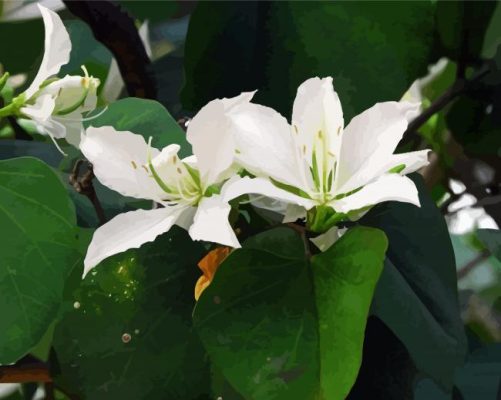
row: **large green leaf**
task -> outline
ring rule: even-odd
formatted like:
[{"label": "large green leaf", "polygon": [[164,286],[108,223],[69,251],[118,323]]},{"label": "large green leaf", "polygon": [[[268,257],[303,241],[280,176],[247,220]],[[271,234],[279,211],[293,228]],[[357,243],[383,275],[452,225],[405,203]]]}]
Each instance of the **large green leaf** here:
[{"label": "large green leaf", "polygon": [[319,338],[320,381],[324,399],[345,399],[356,379],[362,358],[362,347],[366,322],[375,287],[383,267],[384,255],[389,242],[383,232],[373,228],[357,227],[351,229],[334,245],[327,252],[312,257],[312,267],[318,316]]},{"label": "large green leaf", "polygon": [[118,130],[125,131],[130,131],[143,136],[147,141],[150,136],[152,137],[152,147],[161,148],[170,144],[175,143],[179,144],[181,148],[179,155],[182,157],[189,155],[191,149],[185,138],[185,133],[164,107],[156,101],[136,98],[126,98],[110,104],[107,110],[99,117],[87,122],[87,126],[101,127],[109,124]]},{"label": "large green leaf", "polygon": [[496,343],[475,350],[469,355],[465,364],[456,375],[456,385],[460,390],[465,400],[475,400],[479,399],[486,400],[499,400],[501,393],[501,344]]},{"label": "large green leaf", "polygon": [[177,399],[182,400],[205,399],[210,389],[206,356],[198,339],[191,327],[191,313],[194,303],[193,293],[194,285],[199,273],[196,263],[203,257],[204,249],[200,243],[193,243],[185,232],[175,227],[171,232],[158,237],[154,243],[145,244],[138,250],[131,250],[108,259],[98,266],[82,282],[81,277],[82,267],[76,268],[65,293],[65,313],[55,332],[53,345],[56,355],[53,366],[58,384],[81,398],[97,400],[132,399]]},{"label": "large green leaf", "polygon": [[191,18],[185,50],[186,83],[182,93],[183,105],[189,109],[197,109],[213,98],[234,96],[243,91],[258,89],[257,101],[272,106],[288,116],[299,83],[313,76],[334,76],[334,84],[343,104],[346,119],[379,101],[399,99],[415,79],[425,74],[432,54],[434,7],[430,1],[415,2],[307,2],[199,3]]},{"label": "large green leaf", "polygon": [[406,346],[418,369],[432,377],[444,387],[450,388],[455,368],[462,364],[466,349],[466,342],[457,299],[457,281],[454,255],[450,239],[444,219],[426,191],[422,178],[418,175],[411,176],[418,188],[421,207],[395,202],[386,203],[376,207],[362,220],[362,224],[378,227],[385,232],[389,240],[389,246],[383,272],[375,293],[372,312],[382,320]]},{"label": "large green leaf", "polygon": [[62,183],[54,172],[40,160],[27,157],[0,161],[0,226],[1,230],[0,253],[0,363],[9,363],[17,360],[37,344],[57,314],[62,298],[65,281],[72,268],[80,259],[76,250],[77,244],[75,213],[74,208]]},{"label": "large green leaf", "polygon": [[384,234],[376,229],[358,227],[351,230],[327,252],[313,257],[311,265],[305,255],[303,242],[295,232],[287,228],[278,228],[258,235],[248,240],[241,249],[232,253],[219,268],[214,280],[197,303],[194,314],[195,325],[213,362],[235,389],[248,399],[344,399],[355,380],[360,363],[364,329],[374,287],[382,267],[386,242]]}]

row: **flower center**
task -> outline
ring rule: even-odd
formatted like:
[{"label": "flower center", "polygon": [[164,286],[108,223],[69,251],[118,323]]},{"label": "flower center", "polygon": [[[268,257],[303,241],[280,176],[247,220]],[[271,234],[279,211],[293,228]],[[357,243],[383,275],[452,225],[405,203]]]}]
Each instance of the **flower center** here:
[{"label": "flower center", "polygon": [[152,178],[165,193],[164,201],[173,205],[179,203],[196,205],[203,195],[198,171],[178,158],[177,152],[178,148],[169,149],[170,145],[152,160],[151,155],[151,136],[148,143],[148,168]]}]

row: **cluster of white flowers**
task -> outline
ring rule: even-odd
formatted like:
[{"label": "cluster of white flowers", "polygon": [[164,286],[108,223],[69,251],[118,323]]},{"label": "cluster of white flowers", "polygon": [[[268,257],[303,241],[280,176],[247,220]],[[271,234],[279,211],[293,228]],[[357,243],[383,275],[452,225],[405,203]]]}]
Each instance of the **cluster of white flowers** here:
[{"label": "cluster of white flowers", "polygon": [[[85,274],[105,258],[151,241],[175,225],[187,229],[192,239],[218,243],[235,248],[240,244],[228,219],[231,208],[230,202],[256,195],[278,202],[284,214],[284,222],[305,218],[308,229],[324,235],[314,243],[322,249],[336,235],[331,233],[339,221],[357,219],[373,206],[383,201],[400,201],[420,206],[415,184],[405,175],[428,164],[427,150],[398,154],[394,152],[410,121],[419,110],[418,105],[407,102],[389,102],[379,103],[357,116],[345,127],[341,105],[332,83],[332,77],[309,79],[299,86],[294,104],[291,123],[273,109],[252,102],[254,93],[243,93],[235,98],[211,100],[188,124],[187,138],[193,149],[193,155],[182,159],[178,157],[179,145],[173,143],[159,151],[134,132],[118,132],[112,127],[89,128],[80,135],[81,123],[75,140],[84,155],[93,164],[95,176],[105,185],[126,196],[152,200],[160,206],[154,209],[132,211],[119,215],[96,230],[85,259]],[[20,97],[20,112],[36,121],[52,137],[69,137],[68,122],[81,120],[82,113],[95,107],[98,80],[87,75],[50,80],[68,60],[71,46],[67,32],[58,15],[40,6],[46,27],[45,54],[39,72],[31,85]]]},{"label": "cluster of white flowers", "polygon": [[118,132],[111,126],[86,129],[80,149],[93,165],[95,174],[102,183],[127,196],[153,200],[162,206],[156,209],[132,211],[119,215],[96,230],[85,260],[85,273],[107,257],[153,240],[176,224],[188,230],[192,239],[213,242],[236,248],[241,246],[228,220],[231,207],[229,201],[251,194],[258,194],[287,204],[285,222],[306,217],[308,228],[319,233],[327,232],[341,220],[357,218],[377,203],[393,200],[419,205],[418,193],[414,184],[406,175],[428,164],[427,150],[398,154],[393,153],[417,108],[415,104],[394,102],[379,103],[357,116],[345,127],[340,103],[332,85],[332,78],[311,78],[299,87],[293,110],[292,124],[274,110],[251,102],[253,93],[244,93],[235,98],[214,100],[201,109],[188,126],[187,137],[193,149],[193,155],[183,159],[178,158],[179,145],[172,144],[160,150],[155,149],[140,136],[131,132]]}]

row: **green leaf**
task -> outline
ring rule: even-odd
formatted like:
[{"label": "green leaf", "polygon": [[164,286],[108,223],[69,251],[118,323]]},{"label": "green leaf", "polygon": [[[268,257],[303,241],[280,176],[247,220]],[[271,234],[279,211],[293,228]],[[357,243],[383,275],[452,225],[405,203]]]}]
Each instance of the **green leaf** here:
[{"label": "green leaf", "polygon": [[173,143],[179,144],[182,147],[179,153],[180,157],[184,157],[190,154],[191,147],[186,140],[185,133],[164,107],[156,101],[136,98],[126,98],[110,104],[107,109],[101,116],[86,123],[87,126],[101,127],[109,124],[118,130],[131,132],[142,135],[147,141],[150,136],[152,137],[152,146],[160,149],[163,147]]},{"label": "green leaf", "polygon": [[85,23],[79,20],[65,20],[64,24],[70,36],[70,39],[73,44],[70,60],[66,65],[62,66],[61,70],[58,75],[61,77],[67,74],[72,75],[84,75],[81,66],[85,65],[91,75],[101,80],[101,84],[97,91],[101,91],[108,73],[111,62],[112,56],[109,50],[102,44],[96,40],[89,26]]},{"label": "green leaf", "polygon": [[474,351],[469,355],[465,364],[456,375],[456,384],[461,391],[465,400],[475,400],[479,399],[486,400],[498,400],[501,393],[501,344],[497,343],[480,348]]},{"label": "green leaf", "polygon": [[356,227],[351,229],[335,244],[324,253],[314,256],[312,262],[319,330],[320,381],[324,399],[345,399],[356,379],[361,363],[366,321],[376,284],[383,268],[384,255],[388,244],[385,234],[377,228]]},{"label": "green leaf", "polygon": [[496,229],[478,229],[477,234],[479,239],[496,258],[501,261],[501,231]]},{"label": "green leaf", "polygon": [[304,253],[304,245],[300,237],[290,228],[278,228],[257,235],[244,244],[243,248],[232,253],[220,266],[213,281],[200,298],[194,313],[195,325],[212,361],[230,383],[246,399],[344,399],[357,375],[363,343],[363,334],[373,289],[381,268],[386,244],[383,232],[369,228],[353,228],[325,254],[315,256],[310,264]]},{"label": "green leaf", "polygon": [[72,268],[80,259],[76,250],[77,244],[75,213],[74,208],[62,183],[54,172],[40,160],[29,157],[0,161],[0,225],[2,229],[2,238],[0,245],[0,316],[0,364],[15,362],[38,343],[56,316],[61,304],[65,280]]},{"label": "green leaf", "polygon": [[53,344],[56,356],[53,365],[58,385],[81,398],[97,400],[128,399],[173,399],[186,400],[206,398],[210,390],[209,373],[205,352],[191,326],[191,314],[194,303],[193,293],[195,282],[200,273],[196,265],[206,252],[201,244],[192,242],[186,232],[177,227],[150,243],[115,256],[103,262],[81,280],[82,266],[76,268],[65,292],[65,312],[55,331]]},{"label": "green leaf", "polygon": [[424,75],[432,56],[434,6],[430,1],[400,3],[396,2],[377,3],[365,2],[300,2],[214,3],[200,2],[191,17],[185,50],[185,69],[187,80],[181,96],[185,108],[196,110],[215,97],[232,97],[243,91],[259,90],[256,96],[257,101],[275,108],[285,115],[289,115],[297,88],[304,80],[316,76],[333,76],[336,89],[340,95],[346,120],[377,102],[399,99],[417,77]]},{"label": "green leaf", "polygon": [[361,220],[361,224],[377,227],[385,232],[390,242],[383,272],[378,284],[372,306],[372,313],[378,317],[390,328],[406,347],[419,370],[432,377],[444,387],[450,389],[455,368],[462,364],[466,349],[466,342],[457,299],[457,283],[455,261],[451,242],[444,219],[427,192],[422,179],[418,174],[410,175],[418,189],[421,207],[399,202],[390,202],[377,206]]}]

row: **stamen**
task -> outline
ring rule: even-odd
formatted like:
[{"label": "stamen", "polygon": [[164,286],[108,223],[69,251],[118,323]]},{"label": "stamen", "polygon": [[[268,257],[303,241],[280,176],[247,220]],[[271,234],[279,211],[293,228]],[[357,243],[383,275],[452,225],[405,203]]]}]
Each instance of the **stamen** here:
[{"label": "stamen", "polygon": [[179,174],[182,174],[182,171],[178,166],[177,171]]},{"label": "stamen", "polygon": [[[56,147],[59,152],[65,156],[67,156],[67,154],[63,151],[62,150],[58,144],[55,138],[46,128],[42,126],[43,131],[45,131],[52,141]],[[60,126],[65,126],[58,122],[53,120],[54,123]]]},{"label": "stamen", "polygon": [[132,160],[131,161],[132,167],[135,169],[137,169],[137,167],[136,163]]},{"label": "stamen", "polygon": [[337,131],[337,135],[339,135],[341,131],[341,126],[338,126]]},{"label": "stamen", "polygon": [[[161,188],[163,190],[167,193],[172,193],[172,191],[163,181],[157,173],[151,162],[151,144],[152,138],[150,135],[148,142],[147,157],[148,165],[151,171],[152,176],[156,182]],[[146,169],[147,171],[146,167],[142,166]]]},{"label": "stamen", "polygon": [[306,149],[307,149],[305,144],[303,144],[302,149],[303,156],[304,155],[306,155]]},{"label": "stamen", "polygon": [[294,124],[293,127],[296,134],[298,134],[298,129],[297,125]]},{"label": "stamen", "polygon": [[149,173],[149,172],[148,168],[144,165],[141,165],[141,167],[147,172],[145,173]]},{"label": "stamen", "polygon": [[81,69],[83,70],[85,77],[85,78],[89,78],[89,74],[87,69],[85,65],[81,65]]},{"label": "stamen", "polygon": [[102,110],[97,114],[93,116],[79,119],[75,119],[63,117],[60,117],[66,121],[73,122],[84,122],[89,121],[95,119],[99,117],[105,112],[107,111],[108,107],[109,106],[105,106],[103,110]]}]

